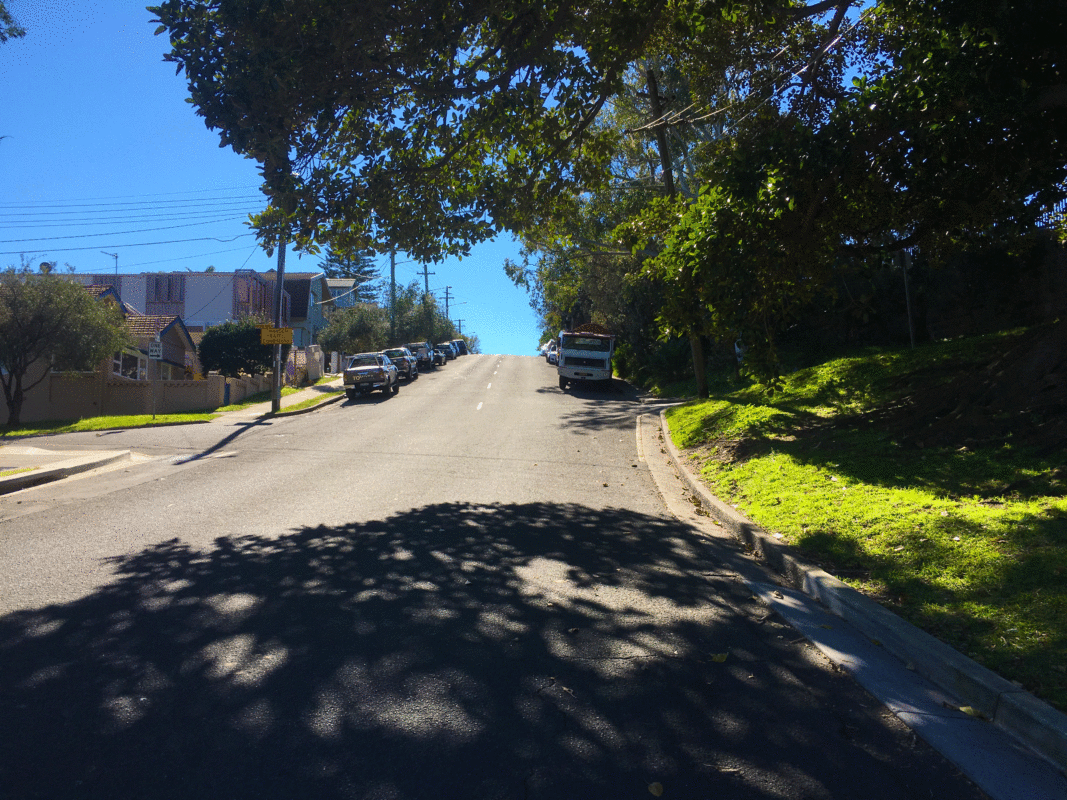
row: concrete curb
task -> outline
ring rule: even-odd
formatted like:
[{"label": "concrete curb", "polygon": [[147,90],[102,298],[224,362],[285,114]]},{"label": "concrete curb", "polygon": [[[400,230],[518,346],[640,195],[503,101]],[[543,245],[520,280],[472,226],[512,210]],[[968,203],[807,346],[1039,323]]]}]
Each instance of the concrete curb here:
[{"label": "concrete curb", "polygon": [[258,416],[259,419],[268,418],[278,418],[288,416],[294,416],[310,412],[318,409],[325,405],[331,404],[344,399],[345,395],[344,390],[338,392],[336,396],[328,395],[324,395],[322,401],[306,407],[295,410],[287,410],[283,408],[276,414],[269,411]]},{"label": "concrete curb", "polygon": [[821,569],[804,561],[789,547],[713,495],[690,468],[671,440],[665,410],[659,414],[669,456],[690,492],[701,501],[713,518],[758,556],[767,565],[784,576],[789,585],[821,603],[930,681],[972,708],[1062,770],[1067,771],[1067,716],[1022,689],[899,617]]},{"label": "concrete curb", "polygon": [[0,495],[9,493],[41,484],[57,480],[131,458],[131,450],[124,450],[74,457],[48,465],[44,467],[6,477],[0,479]]}]

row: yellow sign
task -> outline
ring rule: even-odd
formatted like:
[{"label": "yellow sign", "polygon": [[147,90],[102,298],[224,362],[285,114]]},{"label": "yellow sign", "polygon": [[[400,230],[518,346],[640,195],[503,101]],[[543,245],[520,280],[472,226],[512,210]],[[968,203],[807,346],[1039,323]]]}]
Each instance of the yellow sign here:
[{"label": "yellow sign", "polygon": [[293,328],[272,328],[264,327],[260,328],[261,336],[261,344],[268,345],[279,345],[292,344],[293,340]]}]

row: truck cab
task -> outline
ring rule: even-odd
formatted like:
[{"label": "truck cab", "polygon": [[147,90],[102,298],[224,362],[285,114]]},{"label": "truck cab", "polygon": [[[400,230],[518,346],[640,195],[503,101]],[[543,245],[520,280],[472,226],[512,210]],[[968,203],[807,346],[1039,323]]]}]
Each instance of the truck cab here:
[{"label": "truck cab", "polygon": [[557,369],[560,390],[564,390],[571,383],[611,381],[612,376],[612,366],[611,362],[615,346],[615,338],[613,334],[581,331],[561,331],[558,337],[557,360]]}]

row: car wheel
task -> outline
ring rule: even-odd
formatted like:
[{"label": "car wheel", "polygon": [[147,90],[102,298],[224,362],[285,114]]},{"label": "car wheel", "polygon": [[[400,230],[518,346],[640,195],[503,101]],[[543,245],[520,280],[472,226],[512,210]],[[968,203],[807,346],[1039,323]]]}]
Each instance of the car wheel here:
[{"label": "car wheel", "polygon": [[398,381],[393,384],[392,390],[392,394],[395,395],[399,393],[400,387],[399,381]]},{"label": "car wheel", "polygon": [[565,390],[567,385],[567,378],[560,376],[559,379],[559,386],[560,390]]},{"label": "car wheel", "polygon": [[349,401],[354,401],[357,397],[357,392],[353,390],[346,390],[346,396]]}]

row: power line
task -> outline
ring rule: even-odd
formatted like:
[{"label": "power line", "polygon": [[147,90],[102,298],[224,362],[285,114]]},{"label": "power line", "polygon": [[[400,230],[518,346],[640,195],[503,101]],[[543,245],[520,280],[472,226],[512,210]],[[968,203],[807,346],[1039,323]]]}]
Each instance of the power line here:
[{"label": "power line", "polygon": [[197,220],[199,224],[212,224],[233,219],[232,217],[219,218],[215,213],[206,213],[187,215],[158,215],[146,217],[133,217],[129,218],[85,221],[51,221],[36,223],[16,223],[6,224],[0,221],[0,230],[38,230],[95,227],[105,227],[110,225],[131,224],[142,222],[151,222],[165,219],[169,221]]},{"label": "power line", "polygon": [[194,207],[174,208],[159,206],[121,211],[112,210],[102,211],[45,211],[30,213],[10,214],[0,213],[0,221],[10,225],[27,227],[51,224],[74,224],[86,220],[99,223],[111,220],[125,221],[185,215],[187,219],[199,215],[246,209],[259,210],[265,206],[242,201],[199,204]]},{"label": "power line", "polygon": [[1,243],[54,241],[68,239],[79,239],[132,234],[201,226],[203,225],[242,220],[242,217],[231,217],[208,222],[203,222],[163,227],[94,234],[82,234],[67,236],[45,237],[5,240],[0,240]]},{"label": "power line", "polygon": [[[209,256],[241,251],[245,251],[245,247],[216,251],[208,251],[210,252],[195,255],[178,257],[148,262],[140,262],[126,265],[127,268],[142,266],[146,266],[184,260],[200,259]],[[96,270],[85,270],[86,273],[96,272]],[[257,247],[253,249],[253,253],[260,248]],[[76,273],[82,271],[76,270]]]},{"label": "power line", "polygon": [[[79,198],[70,198],[63,202],[72,203],[87,203],[108,200],[120,200],[124,198],[138,198],[163,197],[221,191],[234,191],[259,188],[254,186],[241,186],[239,187],[223,187],[219,189],[207,189],[189,190],[177,192],[155,193]],[[40,200],[36,201],[28,201],[14,205],[0,204],[0,209],[10,207],[21,207],[38,204],[52,204],[52,201]],[[195,202],[195,200],[189,200],[184,202]],[[263,194],[253,196],[263,197]]]},{"label": "power line", "polygon": [[[253,233],[245,233],[227,239],[215,237],[204,237],[187,239],[127,244],[101,244],[79,247],[49,248],[48,252],[69,252],[89,250],[95,250],[105,246],[113,249],[174,244],[204,241],[216,241],[224,243],[232,242],[238,239],[256,235]],[[21,255],[27,251],[23,250],[5,251],[0,252],[0,255]]]}]

